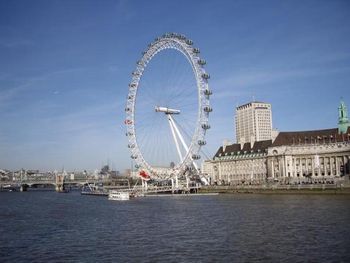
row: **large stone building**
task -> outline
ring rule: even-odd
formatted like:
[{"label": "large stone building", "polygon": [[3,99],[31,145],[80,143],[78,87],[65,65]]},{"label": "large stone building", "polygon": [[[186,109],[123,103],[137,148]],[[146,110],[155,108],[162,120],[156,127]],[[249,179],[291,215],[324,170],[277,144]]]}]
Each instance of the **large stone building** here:
[{"label": "large stone building", "polygon": [[202,166],[202,171],[210,177],[212,184],[229,184],[233,185],[262,184],[268,182],[274,182],[284,184],[321,183],[333,183],[338,180],[349,179],[350,169],[350,127],[347,115],[345,104],[342,102],[339,108],[339,117],[338,128],[321,130],[292,132],[280,132],[274,140],[266,140],[253,142],[239,143],[220,147],[212,160],[205,161]]},{"label": "large stone building", "polygon": [[312,131],[292,132],[281,132],[268,150],[267,157],[268,179],[284,183],[305,182],[313,182],[320,183],[326,181],[332,181],[333,179],[342,177],[349,174],[350,140],[350,129],[347,129],[345,133],[339,133],[337,128],[333,129]]},{"label": "large stone building", "polygon": [[270,139],[265,141],[255,142],[252,146],[250,143],[240,144],[234,144],[220,147],[212,160],[205,161],[202,166],[202,173],[209,175],[211,184],[242,184],[246,183],[255,184],[260,184],[266,181],[267,175],[267,164],[266,160],[268,147],[273,143]]},{"label": "large stone building", "polygon": [[259,141],[268,140],[272,139],[272,119],[271,104],[267,103],[254,101],[240,106],[236,107],[235,123],[236,129],[236,139],[237,143],[243,143]]}]

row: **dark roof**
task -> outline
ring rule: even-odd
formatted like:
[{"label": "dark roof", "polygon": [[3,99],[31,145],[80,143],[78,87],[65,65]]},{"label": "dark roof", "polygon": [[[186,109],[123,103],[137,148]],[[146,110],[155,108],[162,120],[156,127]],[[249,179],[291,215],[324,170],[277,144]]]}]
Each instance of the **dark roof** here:
[{"label": "dark roof", "polygon": [[242,152],[244,153],[245,151],[250,153],[251,151],[256,152],[264,152],[268,147],[272,145],[272,140],[268,140],[264,141],[259,141],[254,143],[253,148],[251,148],[251,144],[249,143],[245,143],[241,149],[241,144],[232,144],[225,147],[225,151],[223,151],[223,146],[220,147],[213,158],[218,157],[221,155],[219,154],[224,155],[227,153],[233,154],[237,154],[238,152]]},{"label": "dark roof", "polygon": [[280,132],[271,146],[294,145],[303,144],[326,143],[331,143],[338,142],[349,141],[350,128],[349,126],[347,134],[339,134],[337,128],[320,130],[305,131],[285,132]]},{"label": "dark roof", "polygon": [[266,140],[264,141],[258,141],[254,143],[253,147],[253,151],[257,151],[259,150],[261,151],[266,149],[272,145],[272,140]]},{"label": "dark roof", "polygon": [[238,106],[237,105],[236,109],[244,107],[252,104],[253,103],[270,104],[265,102],[259,101],[252,101]]}]

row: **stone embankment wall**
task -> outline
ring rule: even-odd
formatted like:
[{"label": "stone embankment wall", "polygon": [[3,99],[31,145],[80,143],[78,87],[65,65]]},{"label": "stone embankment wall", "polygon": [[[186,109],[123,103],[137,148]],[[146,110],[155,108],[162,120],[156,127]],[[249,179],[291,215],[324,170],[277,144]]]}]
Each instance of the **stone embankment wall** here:
[{"label": "stone embankment wall", "polygon": [[267,185],[263,185],[255,186],[257,185],[241,186],[205,186],[200,189],[201,194],[202,193],[214,192],[219,193],[249,193],[272,194],[350,194],[350,185],[271,185],[265,184]]}]

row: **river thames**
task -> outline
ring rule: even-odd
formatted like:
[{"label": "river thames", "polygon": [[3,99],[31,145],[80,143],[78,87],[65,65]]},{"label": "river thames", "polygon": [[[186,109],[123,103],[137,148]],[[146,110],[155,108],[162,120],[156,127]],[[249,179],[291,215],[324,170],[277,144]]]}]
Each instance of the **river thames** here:
[{"label": "river thames", "polygon": [[108,201],[106,197],[82,196],[77,192],[62,194],[50,191],[44,192],[29,191],[23,192],[0,193],[0,262],[7,262],[350,262],[350,196],[330,195],[256,195],[252,194],[184,197],[146,197],[123,202]]}]

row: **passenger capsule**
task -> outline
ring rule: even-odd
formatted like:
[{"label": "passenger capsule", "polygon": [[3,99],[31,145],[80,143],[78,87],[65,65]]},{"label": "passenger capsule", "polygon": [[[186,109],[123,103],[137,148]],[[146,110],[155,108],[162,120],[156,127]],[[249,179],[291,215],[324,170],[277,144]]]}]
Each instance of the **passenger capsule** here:
[{"label": "passenger capsule", "polygon": [[211,76],[207,73],[203,73],[205,74],[202,74],[202,78],[208,80],[210,77]]},{"label": "passenger capsule", "polygon": [[206,89],[204,92],[205,95],[208,96],[212,95],[212,91],[210,89]]},{"label": "passenger capsule", "polygon": [[194,160],[198,160],[202,157],[200,155],[194,154],[193,156],[192,154],[192,159]]},{"label": "passenger capsule", "polygon": [[123,122],[127,125],[131,125],[132,124],[132,120],[127,119]]},{"label": "passenger capsule", "polygon": [[137,155],[131,155],[132,160],[133,159],[137,159]]},{"label": "passenger capsule", "polygon": [[205,106],[203,110],[208,113],[211,112],[212,112],[212,108],[208,106],[206,106],[206,108]]},{"label": "passenger capsule", "polygon": [[136,86],[136,84],[134,83],[130,83],[129,86],[131,88],[135,88]]},{"label": "passenger capsule", "polygon": [[198,146],[199,145],[201,146],[206,145],[206,141],[202,140],[199,140],[198,142]]},{"label": "passenger capsule", "polygon": [[198,64],[203,66],[204,65],[206,64],[206,61],[202,59],[199,59],[198,62]]},{"label": "passenger capsule", "polygon": [[151,177],[146,172],[142,170],[143,171],[140,171],[139,175],[142,179],[147,181],[151,179]]},{"label": "passenger capsule", "polygon": [[187,39],[186,42],[187,45],[193,45],[193,41],[189,39]]},{"label": "passenger capsule", "polygon": [[204,123],[200,126],[205,130],[207,130],[211,128],[211,126],[209,124],[205,123]]},{"label": "passenger capsule", "polygon": [[200,52],[199,48],[193,48],[193,53],[197,54],[201,53]]},{"label": "passenger capsule", "polygon": [[126,107],[125,110],[127,112],[131,111],[132,110],[128,107]]}]

